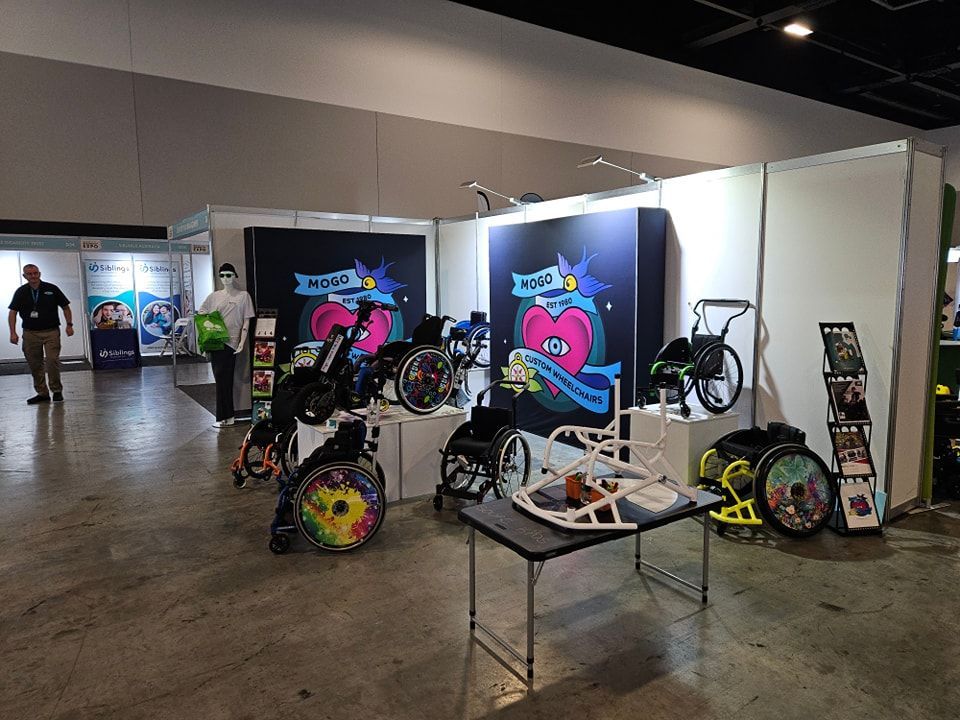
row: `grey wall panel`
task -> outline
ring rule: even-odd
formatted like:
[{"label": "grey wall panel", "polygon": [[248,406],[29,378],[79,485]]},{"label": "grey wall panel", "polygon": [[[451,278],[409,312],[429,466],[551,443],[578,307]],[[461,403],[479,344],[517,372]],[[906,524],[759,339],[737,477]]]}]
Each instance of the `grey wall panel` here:
[{"label": "grey wall panel", "polygon": [[241,206],[325,210],[352,213],[377,213],[376,174],[377,159],[375,115],[371,112],[136,74],[136,90],[144,184],[144,222],[169,224],[193,212],[203,203]]},{"label": "grey wall panel", "polygon": [[[378,119],[378,138],[380,197],[379,215],[409,217],[445,217],[462,215],[478,210],[475,192],[459,189],[459,183],[468,180],[474,180],[501,192],[500,137],[498,133],[453,125],[391,115],[379,114]],[[490,195],[491,207],[502,207],[508,203]]]},{"label": "grey wall panel", "polygon": [[5,53],[0,53],[0,186],[0,218],[128,223],[142,223],[132,87],[130,73]]}]

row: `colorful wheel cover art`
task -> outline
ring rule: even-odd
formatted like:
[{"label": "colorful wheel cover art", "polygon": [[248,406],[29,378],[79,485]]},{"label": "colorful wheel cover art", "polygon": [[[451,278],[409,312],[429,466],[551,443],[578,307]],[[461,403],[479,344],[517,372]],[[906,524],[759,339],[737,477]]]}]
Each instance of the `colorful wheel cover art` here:
[{"label": "colorful wheel cover art", "polygon": [[369,540],[379,529],[385,512],[385,499],[382,489],[369,472],[359,466],[348,463],[337,463],[322,466],[305,479],[297,494],[295,519],[298,529],[312,543],[323,549],[332,550],[346,550],[354,548]]},{"label": "colorful wheel cover art", "polygon": [[807,536],[817,532],[830,520],[835,500],[835,494],[828,472],[820,459],[804,446],[777,451],[768,463],[761,460],[757,478],[757,501],[762,512],[777,530],[789,535]]},{"label": "colorful wheel cover art", "polygon": [[399,391],[409,408],[415,412],[431,412],[446,402],[452,390],[453,378],[453,368],[449,357],[440,350],[425,349],[416,353],[404,364],[399,382]]}]

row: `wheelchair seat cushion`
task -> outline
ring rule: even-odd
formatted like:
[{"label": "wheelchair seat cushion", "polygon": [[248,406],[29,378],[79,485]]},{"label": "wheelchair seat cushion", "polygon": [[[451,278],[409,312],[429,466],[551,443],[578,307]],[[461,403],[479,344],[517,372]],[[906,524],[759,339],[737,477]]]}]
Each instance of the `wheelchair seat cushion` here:
[{"label": "wheelchair seat cushion", "polygon": [[447,449],[454,455],[462,455],[471,458],[477,458],[485,456],[491,450],[491,442],[487,440],[482,440],[468,435],[451,441]]}]

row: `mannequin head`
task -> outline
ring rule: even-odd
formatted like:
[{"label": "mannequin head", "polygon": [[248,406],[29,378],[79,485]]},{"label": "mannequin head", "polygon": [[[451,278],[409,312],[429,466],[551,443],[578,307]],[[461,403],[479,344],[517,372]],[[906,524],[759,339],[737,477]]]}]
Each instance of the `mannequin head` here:
[{"label": "mannequin head", "polygon": [[234,266],[230,263],[224,263],[220,266],[218,274],[221,284],[226,291],[234,288],[237,280],[237,274]]}]

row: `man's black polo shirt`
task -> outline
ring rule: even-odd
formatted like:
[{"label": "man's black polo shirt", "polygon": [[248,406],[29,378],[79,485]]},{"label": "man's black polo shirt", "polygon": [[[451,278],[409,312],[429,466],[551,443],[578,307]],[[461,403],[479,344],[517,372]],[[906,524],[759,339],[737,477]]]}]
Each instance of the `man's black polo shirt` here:
[{"label": "man's black polo shirt", "polygon": [[[58,308],[68,305],[69,301],[57,286],[47,282],[41,281],[35,292],[28,284],[21,285],[15,292],[9,308],[19,313],[24,330],[49,330],[58,328],[60,324]],[[32,318],[31,314],[35,309],[38,317]]]}]

